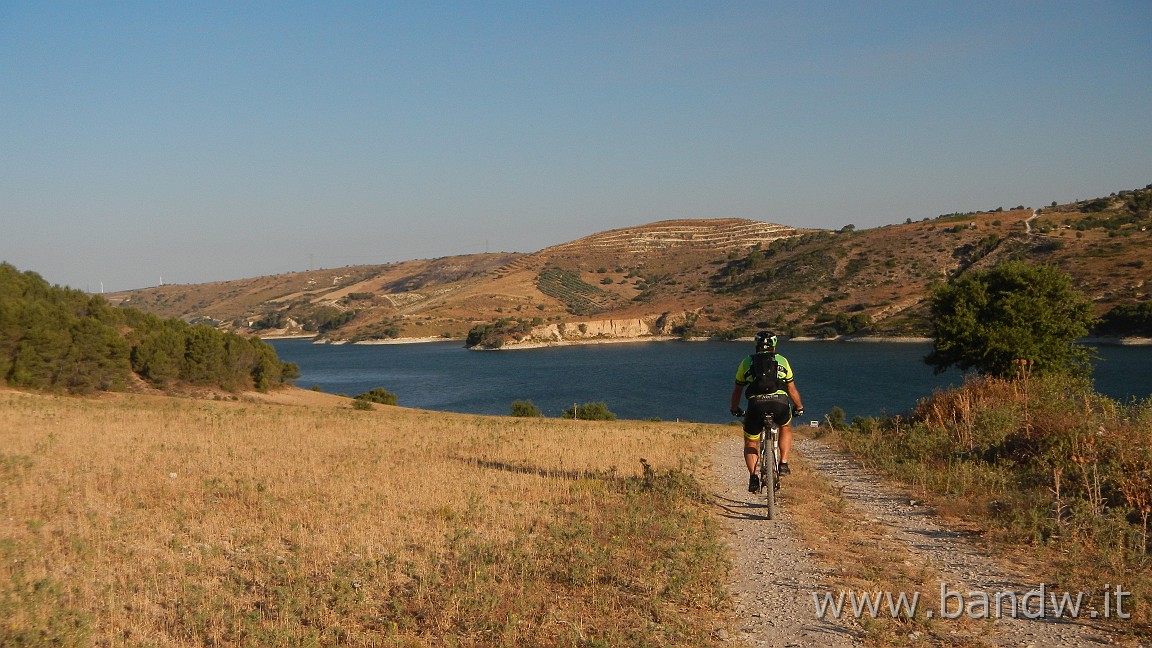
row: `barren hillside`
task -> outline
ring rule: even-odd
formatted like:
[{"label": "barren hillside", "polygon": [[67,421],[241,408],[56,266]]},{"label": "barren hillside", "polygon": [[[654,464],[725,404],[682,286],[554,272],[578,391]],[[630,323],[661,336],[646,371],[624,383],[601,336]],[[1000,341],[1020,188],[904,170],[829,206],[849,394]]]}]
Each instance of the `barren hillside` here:
[{"label": "barren hillside", "polygon": [[207,320],[222,327],[256,335],[313,333],[329,339],[354,341],[403,337],[462,337],[481,324],[501,343],[613,335],[615,330],[628,335],[739,335],[760,326],[791,334],[927,335],[926,299],[934,283],[1014,257],[1055,265],[1067,271],[1103,314],[1118,305],[1144,303],[1152,296],[1148,287],[1152,190],[1143,189],[1068,205],[937,216],[872,229],[808,230],[736,218],[665,221],[599,233],[529,254],[486,254],[312,271],[208,284],[164,286],[111,295],[113,301],[168,316]]}]

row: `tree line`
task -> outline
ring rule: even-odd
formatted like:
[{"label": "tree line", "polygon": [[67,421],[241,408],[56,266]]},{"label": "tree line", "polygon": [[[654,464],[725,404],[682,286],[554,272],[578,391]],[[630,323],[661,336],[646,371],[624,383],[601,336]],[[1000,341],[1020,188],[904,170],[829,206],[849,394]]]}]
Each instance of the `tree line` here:
[{"label": "tree line", "polygon": [[164,319],[126,307],[113,307],[104,298],[50,284],[34,272],[22,272],[10,264],[0,262],[0,376],[12,387],[81,393],[125,389],[134,374],[160,389],[179,383],[237,391],[247,389],[265,390],[298,378],[298,368],[294,364],[281,362],[272,347],[261,340],[223,332],[204,324],[194,325],[178,319]]}]

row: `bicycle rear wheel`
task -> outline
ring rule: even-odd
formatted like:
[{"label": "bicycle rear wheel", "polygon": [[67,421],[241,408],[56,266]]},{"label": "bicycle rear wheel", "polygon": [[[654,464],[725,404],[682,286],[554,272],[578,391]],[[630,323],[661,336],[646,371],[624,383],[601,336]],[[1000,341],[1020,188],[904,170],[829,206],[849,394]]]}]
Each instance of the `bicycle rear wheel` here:
[{"label": "bicycle rear wheel", "polygon": [[774,458],[774,453],[770,452],[768,454],[772,459],[769,465],[768,475],[764,482],[766,490],[767,508],[767,515],[768,519],[773,520],[778,517],[778,510],[776,496],[776,475],[777,471]]},{"label": "bicycle rear wheel", "polygon": [[776,449],[772,439],[766,433],[762,435],[760,467],[761,477],[761,488],[765,489],[767,504],[767,519],[771,520],[776,519],[778,515],[776,497],[776,487],[778,482],[777,469]]}]

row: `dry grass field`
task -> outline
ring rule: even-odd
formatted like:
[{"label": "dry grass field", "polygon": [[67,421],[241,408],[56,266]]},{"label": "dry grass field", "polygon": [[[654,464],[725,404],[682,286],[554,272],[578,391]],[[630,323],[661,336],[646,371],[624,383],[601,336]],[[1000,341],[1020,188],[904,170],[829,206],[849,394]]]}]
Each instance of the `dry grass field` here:
[{"label": "dry grass field", "polygon": [[325,395],[276,396],[281,402],[194,400],[130,394],[81,399],[0,391],[0,645],[282,645],[466,646],[473,645],[710,645],[725,604],[726,558],[696,479],[698,457],[729,428],[691,424],[575,421],[452,415],[379,406],[373,411],[355,411],[342,399]]}]

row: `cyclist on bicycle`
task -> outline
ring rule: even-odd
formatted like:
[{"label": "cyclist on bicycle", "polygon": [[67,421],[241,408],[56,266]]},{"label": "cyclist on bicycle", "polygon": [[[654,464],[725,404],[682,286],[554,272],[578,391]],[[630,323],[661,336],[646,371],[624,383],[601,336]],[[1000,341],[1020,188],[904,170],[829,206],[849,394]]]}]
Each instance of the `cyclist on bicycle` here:
[{"label": "cyclist on bicycle", "polygon": [[[790,471],[787,462],[792,443],[791,421],[793,412],[797,415],[803,414],[803,407],[790,365],[786,358],[776,353],[777,337],[769,331],[761,331],[755,334],[755,353],[744,358],[737,371],[735,384],[731,394],[731,413],[735,416],[744,415],[744,457],[750,474],[749,492],[759,491],[759,477],[756,471],[759,452],[759,436],[764,425],[766,414],[772,416],[780,431],[779,438],[780,459],[778,475],[789,475]],[[744,412],[739,408],[742,391],[748,400],[748,412]]]}]

